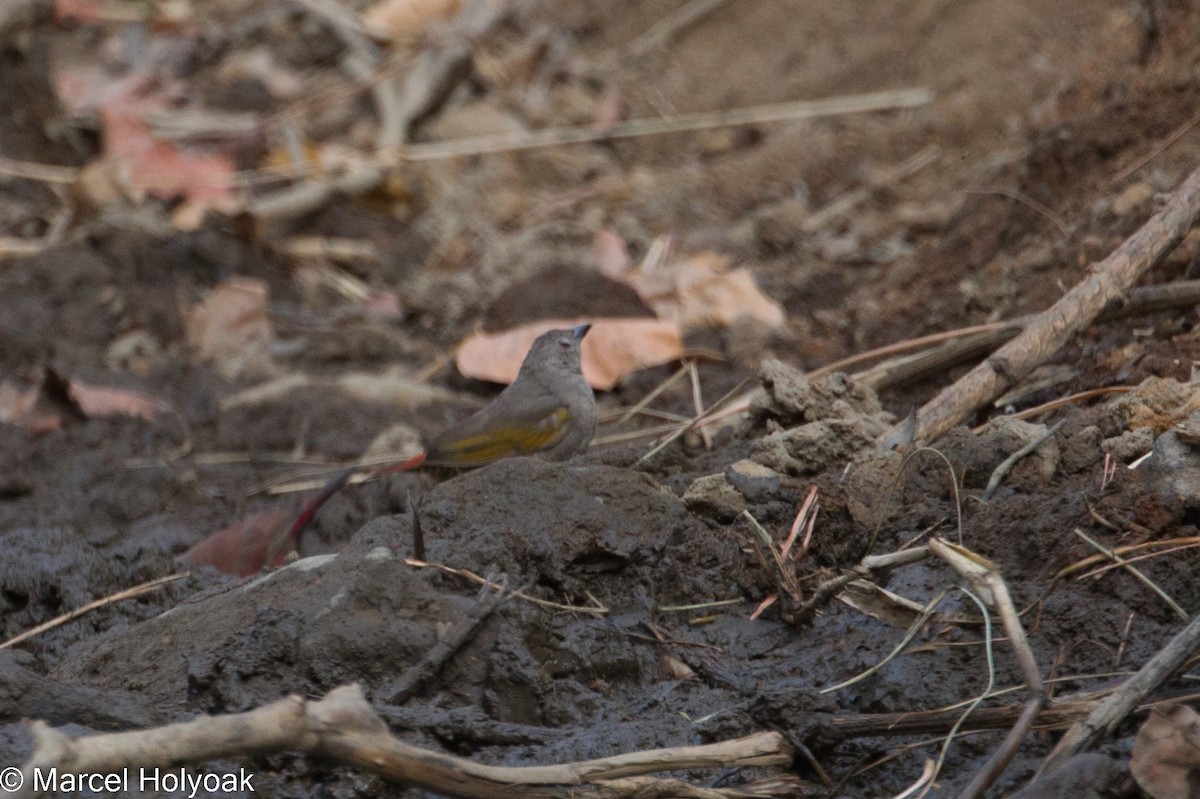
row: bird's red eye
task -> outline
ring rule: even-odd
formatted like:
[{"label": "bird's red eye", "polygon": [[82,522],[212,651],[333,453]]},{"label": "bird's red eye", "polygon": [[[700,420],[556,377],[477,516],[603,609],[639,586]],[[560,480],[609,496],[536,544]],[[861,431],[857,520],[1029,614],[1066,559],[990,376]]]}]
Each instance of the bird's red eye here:
[{"label": "bird's red eye", "polygon": [[559,339],[560,347],[568,350],[571,346],[571,342],[567,339]]}]

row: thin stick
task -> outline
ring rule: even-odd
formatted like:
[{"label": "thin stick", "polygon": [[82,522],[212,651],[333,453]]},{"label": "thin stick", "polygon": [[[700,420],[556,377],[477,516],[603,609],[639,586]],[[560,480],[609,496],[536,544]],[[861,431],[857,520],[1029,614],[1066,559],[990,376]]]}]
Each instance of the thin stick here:
[{"label": "thin stick", "polygon": [[[988,680],[986,689],[970,703],[951,728],[941,749],[936,762],[935,775],[940,772],[950,745],[960,729],[974,710],[983,702],[988,694],[993,690],[995,682],[995,672],[994,653],[992,645],[993,637],[990,615],[984,602],[968,589],[960,586],[959,589],[975,602],[979,608],[984,619],[986,644],[985,649],[988,672]],[[924,797],[935,784],[931,781],[918,797]]]},{"label": "thin stick", "polygon": [[1200,122],[1200,111],[1165,138],[1162,142],[1143,157],[1138,159],[1112,177],[1115,182],[1121,182],[1140,169],[1172,145],[1186,133]]},{"label": "thin stick", "polygon": [[634,57],[639,57],[658,47],[688,27],[695,24],[723,4],[727,0],[693,0],[665,16],[635,40],[630,48],[630,52]]},{"label": "thin stick", "polygon": [[1161,650],[1115,692],[1093,709],[1086,720],[1073,726],[1062,739],[1040,769],[1040,773],[1048,772],[1078,752],[1096,743],[1102,734],[1112,733],[1121,722],[1200,647],[1200,614],[1198,614]]},{"label": "thin stick", "polygon": [[1020,449],[1013,453],[995,468],[982,495],[984,501],[990,500],[994,493],[1000,486],[1004,478],[1017,462],[1037,449],[1057,432],[1065,424],[1066,419],[1059,421]]},{"label": "thin stick", "polygon": [[[1134,387],[1122,386],[1110,386],[1087,390],[1046,402],[1040,405],[1009,415],[1012,419],[1023,420],[1034,418],[1063,406],[1077,404],[1101,396],[1110,394],[1125,393],[1132,391]],[[984,423],[971,431],[975,433],[981,432],[988,424]]]},{"label": "thin stick", "polygon": [[819,694],[827,694],[850,686],[870,676],[902,653],[907,646],[925,626],[933,615],[933,611],[945,596],[946,592],[942,591],[927,603],[901,639],[884,658],[864,671],[840,683],[819,690]]},{"label": "thin stick", "polygon": [[1025,205],[1055,224],[1065,237],[1069,234],[1066,222],[1060,217],[1055,214],[1046,206],[1021,193],[1003,188],[991,188],[987,189],[963,190],[964,194],[989,195],[997,195],[1009,198]]},{"label": "thin stick", "polygon": [[930,442],[960,422],[976,409],[990,402],[1055,353],[1072,337],[1087,327],[1109,303],[1125,295],[1142,275],[1170,253],[1200,218],[1200,172],[1199,168],[1184,181],[1165,206],[1104,260],[1090,269],[1086,277],[1048,309],[1036,315],[1033,320],[1019,335],[958,381],[944,390],[918,411],[915,440]]},{"label": "thin stick", "polygon": [[394,686],[389,686],[387,703],[394,705],[402,704],[410,698],[448,662],[474,635],[480,627],[503,602],[512,595],[506,589],[506,580],[501,580],[497,587],[493,589],[494,583],[485,583],[480,597],[464,618],[459,621],[449,632],[439,637],[418,663],[408,668]]},{"label": "thin stick", "polygon": [[742,380],[708,409],[704,415],[697,417],[686,424],[680,425],[654,447],[638,459],[637,463],[641,463],[647,460],[690,430],[704,424],[708,424],[721,417],[717,416],[718,410],[740,390],[746,381]]},{"label": "thin stick", "polygon": [[[702,418],[706,413],[704,406],[696,361],[690,359],[686,362],[691,384],[693,407],[697,418]],[[705,427],[700,427],[699,431],[706,449],[712,449],[712,435]]]},{"label": "thin stick", "polygon": [[[33,723],[34,753],[22,770],[24,786],[13,794],[14,799],[29,799],[43,793],[33,782],[37,770],[57,769],[92,773],[116,772],[128,767],[153,768],[298,751],[372,773],[389,781],[446,796],[476,799],[565,799],[583,794],[599,799],[635,796],[684,797],[711,799],[748,795],[743,789],[753,790],[753,784],[732,790],[695,788],[676,779],[640,777],[662,771],[758,766],[787,766],[794,753],[782,734],[772,731],[712,744],[651,750],[592,760],[541,766],[517,767],[492,766],[408,744],[392,736],[366,700],[359,685],[345,685],[315,702],[292,696],[245,713],[208,716],[149,730],[70,737],[40,721]],[[781,786],[791,794],[799,785]]]},{"label": "thin stick", "polygon": [[690,113],[664,117],[624,121],[600,131],[588,125],[507,134],[478,136],[449,141],[409,145],[396,151],[395,155],[402,161],[441,160],[456,157],[492,154],[572,144],[676,133],[700,131],[724,127],[750,125],[918,107],[930,103],[934,95],[928,88],[915,88],[747,107],[710,112]]},{"label": "thin stick", "polygon": [[1128,570],[1131,574],[1164,600],[1185,622],[1188,618],[1187,612],[1161,588],[1142,572],[1126,562],[1117,554],[1090,537],[1077,527],[1073,532],[1108,557]]},{"label": "thin stick", "polygon": [[669,377],[662,381],[641,400],[633,406],[618,420],[619,424],[626,423],[656,398],[688,374],[689,370],[686,366],[682,366]]},{"label": "thin stick", "polygon": [[[577,606],[561,604],[531,596],[522,590],[517,590],[512,595],[546,609],[588,614],[601,619],[610,609],[598,602],[593,606]],[[503,586],[478,575],[468,570],[414,559],[406,558],[404,564],[417,568],[433,568],[446,573],[462,577],[476,583],[496,589],[502,589]]]},{"label": "thin stick", "polygon": [[678,612],[698,610],[742,604],[748,601],[744,598],[739,597],[723,600],[718,600],[685,605],[660,606],[656,609],[661,612]]},{"label": "thin stick", "polygon": [[189,576],[191,572],[180,572],[145,582],[93,601],[81,607],[60,615],[33,628],[17,635],[0,644],[0,649],[9,648],[34,636],[78,618],[92,611],[113,603],[147,594],[167,584]]},{"label": "thin stick", "polygon": [[997,322],[940,332],[891,344],[841,359],[805,374],[808,379],[813,380],[833,372],[842,371],[849,367],[878,358],[917,349],[922,347],[976,334],[992,332],[1018,326],[1018,322]]}]

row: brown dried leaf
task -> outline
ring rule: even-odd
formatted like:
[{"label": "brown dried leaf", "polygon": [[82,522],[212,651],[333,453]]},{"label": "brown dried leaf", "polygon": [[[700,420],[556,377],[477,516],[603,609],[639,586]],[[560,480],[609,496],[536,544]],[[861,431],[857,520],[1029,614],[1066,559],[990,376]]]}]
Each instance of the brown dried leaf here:
[{"label": "brown dried leaf", "polygon": [[217,285],[205,299],[184,311],[185,334],[202,361],[214,364],[224,376],[232,378],[246,371],[266,372],[266,348],[273,336],[273,329],[267,314],[268,287],[264,281],[239,276]]},{"label": "brown dried leaf", "polygon": [[151,420],[168,408],[164,402],[144,393],[105,386],[92,386],[72,379],[70,383],[70,395],[88,418],[97,418],[118,415],[130,416]]},{"label": "brown dried leaf", "polygon": [[[252,514],[206,537],[193,546],[184,554],[183,559],[194,566],[210,565],[225,573],[243,577],[255,574],[265,566],[280,566],[294,547],[294,543],[285,539],[295,513],[292,509],[277,509]],[[266,562],[271,556],[271,564]]]},{"label": "brown dried leaf", "polygon": [[[675,360],[683,355],[682,335],[678,325],[669,321],[640,318],[604,318],[591,321],[593,326],[581,344],[583,374],[593,388],[609,391],[626,375],[635,371]],[[548,330],[572,327],[589,320],[544,320],[494,334],[479,332],[472,334],[460,344],[456,353],[456,367],[466,376],[505,384],[513,382],[534,339]]]},{"label": "brown dried leaf", "polygon": [[604,276],[614,280],[627,281],[629,272],[632,266],[632,260],[625,242],[617,233],[610,229],[599,229],[594,235],[591,250],[591,257],[596,268]]},{"label": "brown dried leaf", "polygon": [[660,318],[676,320],[685,329],[703,326],[722,328],[731,325],[739,316],[749,316],[773,328],[781,327],[786,320],[782,306],[762,293],[750,271],[744,268],[730,269],[731,259],[727,256],[713,252],[702,252],[648,269],[644,267],[630,273],[627,280]]},{"label": "brown dried leaf", "polygon": [[1153,708],[1147,720],[1138,731],[1131,757],[1130,769],[1140,787],[1155,799],[1192,799],[1195,795],[1191,788],[1200,778],[1200,715],[1185,705],[1164,705]]},{"label": "brown dried leaf", "polygon": [[9,382],[0,383],[0,421],[17,425],[29,433],[40,434],[59,429],[69,424],[95,418],[123,415],[150,420],[168,408],[165,402],[140,392],[103,386],[94,386],[61,376],[55,370],[47,368],[36,385],[24,390],[19,389]]},{"label": "brown dried leaf", "polygon": [[75,192],[97,207],[108,207],[109,203],[123,204],[127,198],[139,202],[148,195],[170,200],[183,200],[171,213],[175,223],[183,229],[196,228],[209,208],[231,213],[239,207],[239,199],[234,189],[235,165],[232,157],[224,152],[184,145],[156,137],[144,119],[147,114],[170,109],[173,104],[155,84],[155,76],[139,71],[115,79],[102,68],[90,68],[66,71],[57,77],[56,88],[64,104],[76,114],[97,114],[100,118],[104,144],[102,165],[81,177]]},{"label": "brown dried leaf", "polygon": [[461,4],[461,0],[380,0],[362,13],[362,21],[370,35],[383,40],[390,40],[418,36],[434,23],[440,20],[448,19],[457,13]]}]

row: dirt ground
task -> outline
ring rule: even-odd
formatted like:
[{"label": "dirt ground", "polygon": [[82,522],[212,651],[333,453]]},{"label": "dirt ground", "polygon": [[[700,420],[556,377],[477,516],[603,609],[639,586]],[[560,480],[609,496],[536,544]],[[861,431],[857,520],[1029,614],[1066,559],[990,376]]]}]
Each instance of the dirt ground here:
[{"label": "dirt ground", "polygon": [[[874,392],[841,375],[807,383],[800,374],[868,349],[940,331],[1018,317],[1049,306],[1148,218],[1199,161],[1200,9],[1169,0],[881,4],[806,0],[726,1],[663,41],[641,43],[683,0],[514,1],[505,21],[474,45],[473,74],[413,132],[418,143],[590,122],[616,97],[627,120],[923,86],[934,99],[918,107],[403,163],[383,191],[338,197],[299,217],[265,221],[211,214],[190,232],[135,225],[51,182],[12,175],[0,181],[0,233],[35,240],[70,206],[74,234],[38,254],[0,259],[0,381],[23,390],[46,373],[147,393],[171,408],[152,420],[122,416],[74,418],[48,433],[0,423],[0,639],[6,640],[90,601],[179,570],[186,549],[244,514],[287,502],[260,489],[359,457],[380,431],[399,421],[424,440],[496,394],[496,386],[459,376],[448,358],[465,334],[549,318],[651,314],[635,295],[595,272],[592,241],[613,230],[639,261],[660,234],[674,234],[677,252],[716,250],[748,269],[788,318],[778,330],[747,322],[687,332],[708,403],[744,382],[767,389],[751,409],[705,442],[694,430],[645,460],[654,437],[604,444],[565,464],[518,457],[463,474],[422,470],[344,490],[323,509],[298,546],[304,559],[260,578],[240,579],[205,568],[138,598],[115,602],[0,651],[0,766],[24,763],[34,747],[22,717],[42,718],[72,734],[124,730],[257,707],[292,693],[312,698],[355,681],[404,741],[495,765],[547,764],[780,731],[801,751],[789,767],[675,774],[695,784],[728,786],[789,772],[806,796],[892,796],[914,782],[948,732],[844,734],[839,719],[955,707],[995,685],[986,707],[1020,708],[1022,678],[1011,648],[998,640],[990,679],[982,626],[953,618],[979,612],[953,571],[933,559],[888,572],[879,584],[921,606],[947,590],[937,614],[905,651],[850,687],[822,692],[885,661],[913,617],[879,618],[837,598],[800,620],[781,602],[750,616],[778,588],[748,514],[780,541],[814,485],[821,505],[807,553],[794,566],[802,596],[867,555],[893,552],[937,534],[958,541],[959,516],[945,461],[878,450],[874,441],[967,368]],[[1108,687],[1155,654],[1184,623],[1165,600],[1125,570],[1055,581],[1058,571],[1097,552],[1076,530],[1107,547],[1197,536],[1200,459],[1167,431],[1195,408],[1196,307],[1094,324],[1053,358],[1062,378],[970,419],[972,425],[1083,390],[1118,385],[1137,389],[936,440],[961,482],[961,543],[996,563],[1024,616],[1036,662],[1057,697]],[[164,74],[215,110],[285,112],[258,83],[221,68],[237,50],[261,46],[298,72],[342,80],[338,39],[300,9],[243,1],[200,10],[203,34],[164,61]],[[21,161],[81,167],[99,153],[97,129],[75,126],[55,99],[56,68],[113,56],[103,47],[120,23],[43,23],[0,46],[0,156]],[[258,368],[232,374],[194,357],[181,310],[234,276],[265,280],[274,339]],[[492,576],[550,603],[606,609],[589,615],[510,599],[415,697],[393,703],[399,677],[474,605],[478,586],[453,574],[410,566],[415,505],[429,561]],[[288,797],[421,796],[423,792],[297,754],[244,759],[261,791]],[[397,297],[398,312],[376,316],[326,287],[310,285],[280,243],[303,233],[368,241],[379,255],[339,265],[365,287]],[[956,796],[998,746],[1012,720],[953,740],[932,796]],[[1189,614],[1200,609],[1194,549],[1139,562],[1139,569]],[[332,386],[339,374],[394,368],[419,390],[367,400]],[[675,373],[675,363],[635,372],[597,400],[611,420]],[[311,110],[313,129],[361,146],[374,117],[368,97],[340,98],[357,122]],[[1058,735],[1031,733],[990,795],[1007,796],[1028,782]],[[1125,783],[1138,713],[1101,744],[1117,769],[1091,773],[1113,791]],[[1191,235],[1147,278],[1146,285],[1195,277],[1200,236]],[[993,468],[1057,421],[1063,425],[983,500]],[[258,402],[227,403],[242,390],[297,373],[321,378]],[[693,390],[685,379],[654,399],[659,411],[693,416]],[[637,419],[601,425],[600,437],[656,424]],[[894,169],[931,147],[929,160],[901,177]],[[252,140],[238,157],[256,164],[268,147]]]}]

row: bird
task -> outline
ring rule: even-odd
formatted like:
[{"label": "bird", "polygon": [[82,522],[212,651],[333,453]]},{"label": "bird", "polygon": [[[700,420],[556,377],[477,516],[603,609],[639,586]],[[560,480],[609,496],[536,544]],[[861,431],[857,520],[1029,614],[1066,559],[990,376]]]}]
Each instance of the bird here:
[{"label": "bird", "polygon": [[514,381],[484,408],[444,430],[427,447],[422,465],[461,468],[477,467],[509,456],[536,455],[552,461],[566,460],[586,450],[595,433],[598,417],[593,391],[581,372],[581,342],[592,326],[585,324],[570,329],[547,331],[534,341]]},{"label": "bird", "polygon": [[[431,441],[425,451],[405,461],[370,471],[371,476],[410,470],[423,466],[463,469],[480,467],[507,457],[535,455],[554,461],[565,461],[587,449],[597,429],[598,417],[594,394],[581,369],[581,342],[592,326],[585,324],[568,329],[551,330],[537,337],[525,357],[515,380],[482,409],[445,429]],[[359,471],[355,466],[341,471],[303,504],[287,530],[286,543],[292,545],[319,509]]]}]

